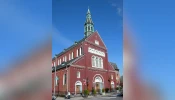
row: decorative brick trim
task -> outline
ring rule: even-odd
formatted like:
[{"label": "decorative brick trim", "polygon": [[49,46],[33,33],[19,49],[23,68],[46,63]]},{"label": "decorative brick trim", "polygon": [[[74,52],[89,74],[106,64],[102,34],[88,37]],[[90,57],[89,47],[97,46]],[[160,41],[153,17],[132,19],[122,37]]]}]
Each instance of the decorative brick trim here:
[{"label": "decorative brick trim", "polygon": [[70,65],[76,68],[85,68],[85,66],[75,65],[71,64],[73,65]]},{"label": "decorative brick trim", "polygon": [[105,71],[106,73],[107,70],[99,68],[89,67],[87,68],[90,70],[94,70],[101,71]]}]

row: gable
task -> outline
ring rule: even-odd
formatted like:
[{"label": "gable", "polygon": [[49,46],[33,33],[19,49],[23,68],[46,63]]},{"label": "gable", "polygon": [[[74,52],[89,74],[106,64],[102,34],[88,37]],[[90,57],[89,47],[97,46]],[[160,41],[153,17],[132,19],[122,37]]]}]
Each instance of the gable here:
[{"label": "gable", "polygon": [[90,35],[92,36],[90,36],[85,40],[91,43],[95,44],[106,49],[107,49],[106,46],[98,32],[95,32]]}]

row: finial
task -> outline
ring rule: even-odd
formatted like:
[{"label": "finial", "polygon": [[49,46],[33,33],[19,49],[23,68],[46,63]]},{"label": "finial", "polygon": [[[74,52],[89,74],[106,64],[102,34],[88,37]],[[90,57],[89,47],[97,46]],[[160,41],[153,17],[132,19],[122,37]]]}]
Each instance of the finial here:
[{"label": "finial", "polygon": [[88,7],[88,12],[86,13],[90,13],[89,6]]}]

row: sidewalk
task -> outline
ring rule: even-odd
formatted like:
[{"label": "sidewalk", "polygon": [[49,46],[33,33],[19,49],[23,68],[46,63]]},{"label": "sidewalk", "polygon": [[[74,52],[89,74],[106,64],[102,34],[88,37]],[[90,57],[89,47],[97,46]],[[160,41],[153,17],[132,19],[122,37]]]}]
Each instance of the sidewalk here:
[{"label": "sidewalk", "polygon": [[[82,97],[72,97],[74,98],[70,98],[70,99],[71,100],[84,100],[84,98]],[[70,100],[68,99],[66,99],[63,97],[57,97],[57,99],[55,100]],[[88,99],[89,99],[93,97],[94,96],[88,96],[87,100]]]},{"label": "sidewalk", "polygon": [[[104,95],[98,95],[95,97],[113,97],[114,95],[114,97],[118,94],[116,93],[107,93]],[[76,96],[71,98],[70,99],[71,100],[84,100],[84,98],[80,96]],[[70,100],[68,99],[66,99],[63,97],[57,97],[57,99],[55,100]],[[95,96],[88,96],[87,100],[88,99],[93,98]]]}]

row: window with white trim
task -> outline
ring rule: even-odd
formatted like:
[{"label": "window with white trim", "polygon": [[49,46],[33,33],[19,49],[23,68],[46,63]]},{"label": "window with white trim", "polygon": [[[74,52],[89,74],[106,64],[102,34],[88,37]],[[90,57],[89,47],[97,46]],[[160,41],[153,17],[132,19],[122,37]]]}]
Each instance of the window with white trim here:
[{"label": "window with white trim", "polygon": [[103,68],[103,59],[101,57],[101,68]]},{"label": "window with white trim", "polygon": [[95,40],[95,44],[99,45],[99,41]]},{"label": "window with white trim", "polygon": [[69,53],[69,60],[71,60],[71,57]]},{"label": "window with white trim", "polygon": [[54,61],[54,65],[55,67],[55,63]]},{"label": "window with white trim", "polygon": [[80,78],[80,73],[81,72],[77,71],[77,78]]},{"label": "window with white trim", "polygon": [[102,58],[99,58],[99,66],[102,67],[102,63],[101,62]]},{"label": "window with white trim", "polygon": [[59,59],[58,61],[58,66],[59,64]]},{"label": "window with white trim", "polygon": [[100,57],[96,56],[92,56],[91,60],[92,66],[92,67],[103,68],[103,59]]},{"label": "window with white trim", "polygon": [[98,67],[98,57],[96,57],[95,61],[96,63],[96,67]]},{"label": "window with white trim", "polygon": [[72,58],[71,59],[75,58],[74,57],[74,53],[72,51]]},{"label": "window with white trim", "polygon": [[78,56],[78,52],[79,50],[77,48],[77,58]]},{"label": "window with white trim", "polygon": [[60,65],[61,63],[61,58],[60,60]]},{"label": "window with white trim", "polygon": [[81,56],[82,54],[82,46],[79,51],[81,52],[79,52]]},{"label": "window with white trim", "polygon": [[113,75],[111,75],[111,79],[113,79]]},{"label": "window with white trim", "polygon": [[67,61],[67,57],[65,55],[65,63]]},{"label": "window with white trim", "polygon": [[95,58],[96,57],[92,56],[92,67],[95,67]]}]

